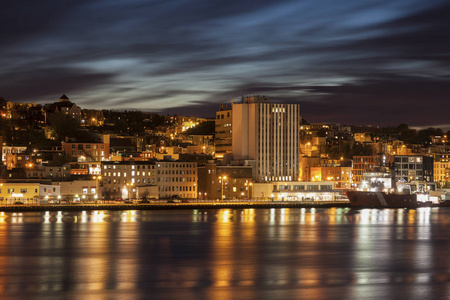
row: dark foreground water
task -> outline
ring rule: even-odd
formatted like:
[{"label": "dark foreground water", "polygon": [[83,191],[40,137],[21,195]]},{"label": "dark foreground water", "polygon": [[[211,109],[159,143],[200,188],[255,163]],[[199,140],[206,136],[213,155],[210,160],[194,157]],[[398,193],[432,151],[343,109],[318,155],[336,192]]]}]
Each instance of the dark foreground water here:
[{"label": "dark foreground water", "polygon": [[46,213],[0,213],[0,299],[419,299],[450,299],[450,208],[425,208],[414,210],[363,210],[350,213],[348,209],[290,209],[194,210]]}]

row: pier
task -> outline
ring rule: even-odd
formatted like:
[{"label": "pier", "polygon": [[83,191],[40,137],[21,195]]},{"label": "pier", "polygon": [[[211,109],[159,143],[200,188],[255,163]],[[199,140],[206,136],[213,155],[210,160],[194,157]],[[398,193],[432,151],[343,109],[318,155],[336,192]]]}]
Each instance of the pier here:
[{"label": "pier", "polygon": [[200,202],[178,203],[157,202],[155,203],[97,203],[57,204],[37,205],[29,204],[0,206],[0,211],[7,212],[24,212],[47,211],[72,211],[107,210],[157,210],[180,209],[220,209],[224,208],[231,209],[262,208],[319,208],[342,207],[350,207],[349,201],[310,201],[306,202],[278,201],[226,201],[228,202],[198,201]]}]

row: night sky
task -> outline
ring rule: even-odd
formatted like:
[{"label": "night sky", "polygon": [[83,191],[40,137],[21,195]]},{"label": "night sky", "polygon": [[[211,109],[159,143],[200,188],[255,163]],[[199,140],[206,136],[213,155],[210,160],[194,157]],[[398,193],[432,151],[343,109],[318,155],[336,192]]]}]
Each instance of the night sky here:
[{"label": "night sky", "polygon": [[156,111],[164,113],[204,116],[213,116],[221,103],[240,99],[242,95],[268,95],[275,101],[301,104],[301,114],[307,121],[365,125],[397,125],[403,122],[413,126],[442,126],[450,123],[450,1],[398,0],[394,1],[330,0],[282,1],[251,0],[247,1],[196,1],[178,0],[146,1],[124,0],[78,1],[2,1],[0,24],[0,95],[10,101],[48,103],[56,101],[63,93],[83,108]]}]

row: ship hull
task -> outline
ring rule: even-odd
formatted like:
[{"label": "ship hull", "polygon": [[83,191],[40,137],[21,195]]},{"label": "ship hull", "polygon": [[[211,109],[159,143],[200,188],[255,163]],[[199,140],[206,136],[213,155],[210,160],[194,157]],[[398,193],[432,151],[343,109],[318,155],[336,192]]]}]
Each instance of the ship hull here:
[{"label": "ship hull", "polygon": [[351,208],[414,208],[418,207],[431,206],[431,203],[427,202],[417,202],[417,195],[413,194],[411,195],[407,194],[403,195],[399,194],[387,194],[383,192],[350,191],[347,191],[346,194],[350,202]]}]

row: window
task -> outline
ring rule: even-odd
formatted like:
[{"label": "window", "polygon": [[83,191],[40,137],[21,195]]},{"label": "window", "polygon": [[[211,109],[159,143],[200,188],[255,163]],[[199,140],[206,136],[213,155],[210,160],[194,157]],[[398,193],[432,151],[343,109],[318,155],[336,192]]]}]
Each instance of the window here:
[{"label": "window", "polygon": [[24,194],[22,193],[27,193],[27,189],[25,188],[22,188],[20,189],[20,193]]},{"label": "window", "polygon": [[323,190],[321,191],[326,190],[332,190],[332,185],[321,185],[320,188],[320,190]]},{"label": "window", "polygon": [[82,192],[83,194],[87,194],[88,190],[88,188],[83,188]]},{"label": "window", "polygon": [[317,185],[307,185],[307,190],[314,191],[315,191],[319,190],[319,186]]}]

